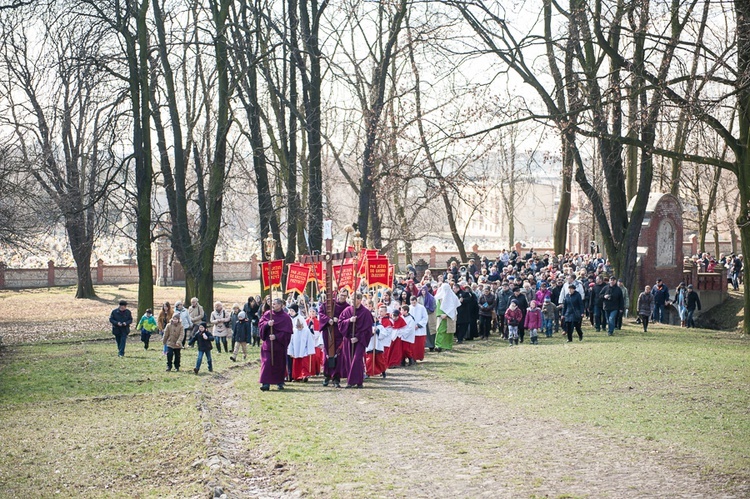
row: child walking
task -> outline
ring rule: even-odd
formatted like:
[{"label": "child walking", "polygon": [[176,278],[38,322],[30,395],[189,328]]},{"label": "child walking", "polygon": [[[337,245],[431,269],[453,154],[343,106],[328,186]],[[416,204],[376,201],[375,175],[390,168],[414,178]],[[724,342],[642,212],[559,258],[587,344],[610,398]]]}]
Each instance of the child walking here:
[{"label": "child walking", "polygon": [[505,317],[508,328],[508,340],[510,346],[517,345],[519,344],[519,337],[518,328],[523,318],[523,313],[518,305],[518,300],[513,299],[505,313]]},{"label": "child walking", "polygon": [[214,336],[206,328],[205,324],[201,322],[196,332],[189,342],[190,347],[197,342],[198,344],[198,353],[196,365],[193,371],[197,376],[201,365],[204,354],[206,356],[209,372],[213,372],[212,363],[211,351],[213,347]]},{"label": "child walking", "polygon": [[247,360],[247,345],[251,337],[251,326],[250,321],[247,319],[245,311],[239,312],[238,317],[233,330],[232,344],[235,345],[230,359],[235,363],[241,347],[243,355],[243,360]]},{"label": "child walking", "polygon": [[155,318],[154,318],[152,309],[147,309],[145,313],[140,320],[138,324],[136,329],[141,331],[141,340],[144,344],[144,350],[148,350],[150,338],[151,334],[158,330],[158,326]]},{"label": "child walking", "polygon": [[553,334],[553,326],[555,317],[556,309],[555,305],[552,304],[550,296],[546,296],[544,300],[542,311],[543,315],[543,326],[546,337],[551,338]]},{"label": "child walking", "polygon": [[538,344],[538,332],[542,325],[543,317],[541,309],[536,307],[537,302],[532,299],[530,306],[527,310],[524,322],[524,327],[530,331],[531,343],[535,345]]}]

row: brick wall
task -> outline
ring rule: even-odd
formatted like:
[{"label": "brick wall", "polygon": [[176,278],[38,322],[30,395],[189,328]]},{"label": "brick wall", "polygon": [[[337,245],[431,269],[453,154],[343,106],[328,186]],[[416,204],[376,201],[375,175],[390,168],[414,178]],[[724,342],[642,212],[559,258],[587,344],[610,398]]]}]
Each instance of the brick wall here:
[{"label": "brick wall", "polygon": [[[638,287],[642,288],[646,285],[653,285],[657,278],[661,278],[670,290],[674,289],[683,277],[683,237],[682,208],[677,199],[670,195],[666,194],[660,196],[651,210],[648,210],[640,234],[638,246],[645,251],[640,254],[640,262],[638,280]],[[660,225],[665,220],[672,224],[674,231],[674,243],[675,253],[672,264],[664,264],[659,262],[657,238]]]},{"label": "brick wall", "polygon": [[[61,267],[55,266],[54,261],[49,261],[47,268],[26,269],[22,268],[9,268],[0,262],[0,289],[18,289],[48,287],[71,286],[77,285],[77,269],[73,267]],[[114,285],[135,283],[139,282],[137,265],[106,265],[100,260],[91,269],[92,280],[94,284],[110,284]]]}]

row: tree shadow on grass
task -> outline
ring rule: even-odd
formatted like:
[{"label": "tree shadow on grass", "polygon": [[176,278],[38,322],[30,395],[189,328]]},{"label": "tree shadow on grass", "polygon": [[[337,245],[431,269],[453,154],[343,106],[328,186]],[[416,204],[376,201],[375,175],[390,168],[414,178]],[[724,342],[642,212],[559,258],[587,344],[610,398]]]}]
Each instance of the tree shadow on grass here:
[{"label": "tree shadow on grass", "polygon": [[241,285],[235,284],[231,284],[227,282],[215,282],[214,285],[214,289],[240,289],[244,287]]}]

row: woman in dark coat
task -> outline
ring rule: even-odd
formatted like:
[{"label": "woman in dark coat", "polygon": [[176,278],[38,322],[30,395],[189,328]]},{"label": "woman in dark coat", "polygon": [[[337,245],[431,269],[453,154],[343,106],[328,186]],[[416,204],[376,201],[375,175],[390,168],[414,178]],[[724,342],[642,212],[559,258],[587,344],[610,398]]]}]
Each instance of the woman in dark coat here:
[{"label": "woman in dark coat", "polygon": [[642,323],[644,332],[647,332],[648,323],[653,311],[654,305],[654,297],[651,291],[651,287],[647,285],[642,293],[639,295],[637,303],[637,312]]},{"label": "woman in dark coat", "polygon": [[564,326],[567,337],[567,342],[572,342],[573,330],[577,323],[578,329],[579,341],[582,341],[583,335],[580,326],[584,312],[583,298],[577,291],[574,284],[570,284],[569,287],[570,292],[564,297],[562,314],[564,318]]},{"label": "woman in dark coat", "polygon": [[260,346],[260,339],[258,331],[258,327],[260,306],[260,297],[254,298],[252,296],[248,298],[248,302],[244,305],[243,309],[250,324],[252,339],[252,346]]}]

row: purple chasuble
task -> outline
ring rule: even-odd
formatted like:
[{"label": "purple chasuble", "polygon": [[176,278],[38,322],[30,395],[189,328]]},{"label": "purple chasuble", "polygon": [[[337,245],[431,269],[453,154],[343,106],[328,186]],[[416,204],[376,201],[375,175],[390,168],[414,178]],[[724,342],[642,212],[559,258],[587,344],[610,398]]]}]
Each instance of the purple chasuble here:
[{"label": "purple chasuble", "polygon": [[[356,310],[356,320],[354,326],[354,332],[349,320],[355,313],[353,306],[347,307],[341,314],[339,318],[339,324],[347,339],[356,337],[358,341],[352,346],[349,340],[344,342],[344,347],[349,346],[350,350],[348,357],[349,369],[347,380],[347,385],[355,385],[362,384],[364,380],[365,368],[364,362],[365,350],[372,336],[374,321],[371,311],[361,304]],[[353,357],[351,354],[353,349]]]},{"label": "purple chasuble", "polygon": [[[291,318],[285,311],[275,312],[271,310],[264,313],[259,322],[259,333],[262,341],[261,352],[260,384],[279,384],[285,382],[287,363],[287,351],[293,332],[293,327]],[[272,342],[269,338],[272,328],[267,324],[272,318],[274,322],[273,331],[276,339]]]}]

